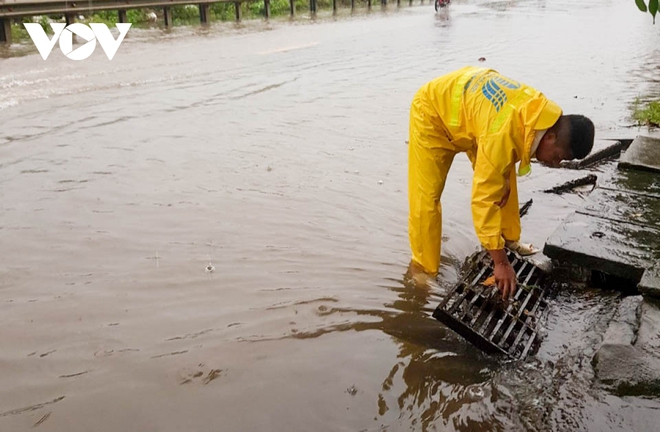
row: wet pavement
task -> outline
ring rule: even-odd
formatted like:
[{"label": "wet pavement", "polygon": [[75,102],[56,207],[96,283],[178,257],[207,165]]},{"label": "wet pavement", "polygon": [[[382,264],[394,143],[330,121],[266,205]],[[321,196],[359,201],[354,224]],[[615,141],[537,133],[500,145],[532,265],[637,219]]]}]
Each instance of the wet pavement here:
[{"label": "wet pavement", "polygon": [[[603,0],[468,2],[454,1],[449,10],[435,15],[432,5],[332,19],[260,22],[158,30],[132,30],[111,63],[99,49],[89,60],[73,63],[56,50],[45,63],[27,43],[0,50],[0,279],[3,355],[0,359],[0,430],[89,431],[282,430],[653,430],[660,419],[660,401],[612,395],[595,381],[591,361],[620,299],[617,293],[587,288],[571,289],[558,293],[539,354],[524,363],[501,363],[482,354],[430,317],[443,291],[414,289],[403,282],[408,261],[406,175],[408,107],[417,88],[433,77],[467,64],[483,64],[542,90],[569,112],[592,116],[599,137],[635,137],[637,130],[628,128],[628,105],[637,97],[659,95],[660,31],[633,5]],[[461,261],[478,248],[469,211],[471,169],[466,157],[456,158],[443,196],[444,230],[442,287],[454,284]],[[559,223],[585,200],[580,194],[548,195],[541,191],[585,174],[534,166],[532,176],[520,180],[520,202],[535,199],[523,222],[523,239],[541,246]]]}]

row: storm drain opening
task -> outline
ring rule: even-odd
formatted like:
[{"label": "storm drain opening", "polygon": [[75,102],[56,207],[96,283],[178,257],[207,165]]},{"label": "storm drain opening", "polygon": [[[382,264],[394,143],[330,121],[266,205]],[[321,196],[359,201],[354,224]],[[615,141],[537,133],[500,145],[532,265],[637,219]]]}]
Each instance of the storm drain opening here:
[{"label": "storm drain opening", "polygon": [[609,274],[599,270],[591,270],[589,273],[589,284],[594,287],[602,289],[612,289],[624,292],[625,294],[635,295],[639,294],[637,287],[641,279],[641,274],[635,279],[626,278]]},{"label": "storm drain opening", "polygon": [[503,302],[499,293],[492,281],[494,269],[492,260],[485,250],[472,256],[467,263],[464,277],[449,292],[434,312],[433,316],[480,349],[486,352],[503,354],[514,359],[523,359],[538,348],[539,337],[540,317],[548,305],[547,294],[546,274],[533,264],[511,251],[507,254],[517,276],[518,284],[514,297],[507,302]]}]

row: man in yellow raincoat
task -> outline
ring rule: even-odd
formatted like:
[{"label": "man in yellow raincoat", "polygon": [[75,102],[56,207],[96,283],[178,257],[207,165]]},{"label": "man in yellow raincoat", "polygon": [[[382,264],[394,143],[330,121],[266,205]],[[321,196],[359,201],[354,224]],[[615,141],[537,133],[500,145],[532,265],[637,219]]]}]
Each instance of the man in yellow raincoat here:
[{"label": "man in yellow raincoat", "polygon": [[505,246],[525,254],[533,252],[519,243],[521,230],[516,182],[516,175],[525,175],[531,172],[531,157],[551,166],[558,166],[561,161],[585,157],[592,149],[594,137],[594,124],[582,115],[563,115],[560,107],[533,88],[505,77],[493,70],[485,68],[466,67],[435,79],[422,86],[413,99],[410,116],[409,159],[409,235],[412,253],[411,272],[436,275],[439,266],[441,245],[441,208],[440,199],[453,158],[459,152],[466,152],[474,170],[472,193],[472,215],[477,236],[484,248],[488,250],[495,263],[495,280],[505,299],[516,291],[516,276],[506,256]]}]

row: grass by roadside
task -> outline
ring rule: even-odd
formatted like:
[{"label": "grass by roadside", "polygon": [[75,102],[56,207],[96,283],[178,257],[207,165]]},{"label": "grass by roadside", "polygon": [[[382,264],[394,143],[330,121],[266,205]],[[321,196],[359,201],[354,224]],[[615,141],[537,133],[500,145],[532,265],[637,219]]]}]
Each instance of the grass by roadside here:
[{"label": "grass by roadside", "polygon": [[652,101],[644,103],[638,99],[633,103],[632,112],[632,118],[640,125],[645,125],[651,127],[660,127],[660,101]]}]

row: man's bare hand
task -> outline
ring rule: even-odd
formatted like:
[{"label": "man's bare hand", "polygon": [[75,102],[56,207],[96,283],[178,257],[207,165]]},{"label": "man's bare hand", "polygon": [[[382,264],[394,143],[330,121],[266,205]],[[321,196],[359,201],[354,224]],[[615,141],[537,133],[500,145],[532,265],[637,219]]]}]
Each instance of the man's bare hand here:
[{"label": "man's bare hand", "polygon": [[502,295],[503,300],[506,300],[514,295],[517,287],[517,280],[515,272],[510,263],[507,261],[495,264],[494,271],[495,281]]}]

